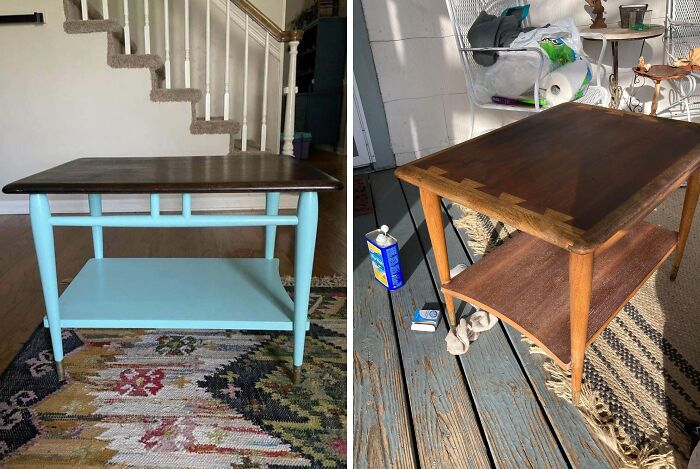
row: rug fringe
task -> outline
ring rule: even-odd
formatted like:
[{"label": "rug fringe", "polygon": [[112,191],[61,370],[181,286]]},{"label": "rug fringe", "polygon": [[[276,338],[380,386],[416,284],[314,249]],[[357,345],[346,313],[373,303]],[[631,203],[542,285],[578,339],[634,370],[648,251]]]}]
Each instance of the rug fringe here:
[{"label": "rug fringe", "polygon": [[483,255],[493,249],[494,242],[492,238],[478,219],[478,213],[468,208],[458,204],[454,204],[459,208],[462,213],[462,218],[452,220],[455,228],[466,230],[469,236],[468,242],[474,254]]},{"label": "rug fringe", "polygon": [[[677,468],[673,452],[661,438],[651,438],[657,441],[656,445],[649,443],[638,445],[633,443],[622,427],[618,425],[613,414],[595,390],[594,391],[585,380],[582,385],[579,403],[577,407],[591,428],[596,430],[596,436],[621,457],[623,465],[620,469],[673,469]],[[570,373],[562,369],[539,347],[535,343],[523,336],[522,341],[529,344],[529,353],[534,354],[540,354],[546,357],[543,367],[548,376],[546,385],[554,394],[572,404],[571,380]]]}]

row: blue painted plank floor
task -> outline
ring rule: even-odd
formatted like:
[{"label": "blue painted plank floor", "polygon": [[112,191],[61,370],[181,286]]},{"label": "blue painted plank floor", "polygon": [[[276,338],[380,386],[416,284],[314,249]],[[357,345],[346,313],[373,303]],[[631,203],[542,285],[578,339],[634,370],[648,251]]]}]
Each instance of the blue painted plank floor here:
[{"label": "blue painted plank floor", "polygon": [[[354,459],[356,468],[467,468],[498,467],[605,468],[622,466],[619,458],[596,437],[573,406],[552,393],[546,386],[541,356],[530,354],[516,331],[502,323],[482,334],[465,355],[455,357],[447,353],[444,338],[448,330],[432,251],[416,187],[397,181],[392,170],[355,176],[353,237],[354,255]],[[390,293],[373,279],[364,234],[383,224],[389,225],[390,231],[399,241],[405,286]],[[455,228],[452,217],[456,212],[450,201],[443,200],[445,230],[451,266],[461,263],[469,265],[478,259],[469,251],[466,231]],[[436,333],[410,331],[410,321],[414,311],[420,308],[443,308],[443,318]],[[464,315],[471,311],[471,305],[457,304]]]}]

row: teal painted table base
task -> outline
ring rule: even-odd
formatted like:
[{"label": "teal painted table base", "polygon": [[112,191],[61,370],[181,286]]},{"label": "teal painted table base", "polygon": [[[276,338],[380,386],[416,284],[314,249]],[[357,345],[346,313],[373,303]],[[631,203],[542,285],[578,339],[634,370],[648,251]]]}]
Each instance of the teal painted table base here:
[{"label": "teal painted table base", "polygon": [[[45,325],[49,328],[59,379],[64,380],[61,328],[153,328],[176,329],[239,329],[292,331],[294,338],[293,360],[295,381],[299,379],[304,351],[305,334],[309,327],[308,309],[318,212],[317,192],[300,192],[296,215],[278,215],[279,192],[268,192],[266,196],[266,210],[264,215],[193,215],[191,209],[191,194],[182,194],[182,213],[178,215],[161,215],[159,194],[151,194],[151,209],[148,215],[103,215],[101,194],[88,194],[90,216],[56,216],[51,214],[47,194],[30,194],[30,214],[46,309]],[[106,227],[218,227],[265,226],[265,259],[179,259],[104,258],[102,228]],[[90,259],[59,298],[58,291],[53,233],[53,226],[91,226],[93,236],[94,258]],[[277,225],[296,225],[294,302],[290,299],[280,281],[278,260],[273,257]]]}]

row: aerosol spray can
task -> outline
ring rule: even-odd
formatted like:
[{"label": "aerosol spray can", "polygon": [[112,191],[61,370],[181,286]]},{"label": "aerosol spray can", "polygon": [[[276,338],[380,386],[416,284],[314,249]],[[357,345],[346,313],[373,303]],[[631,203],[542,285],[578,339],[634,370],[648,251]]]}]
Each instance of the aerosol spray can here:
[{"label": "aerosol spray can", "polygon": [[398,241],[388,233],[389,228],[383,224],[380,229],[372,231],[365,235],[373,268],[374,276],[376,280],[390,290],[395,290],[403,286],[403,279],[399,255]]}]

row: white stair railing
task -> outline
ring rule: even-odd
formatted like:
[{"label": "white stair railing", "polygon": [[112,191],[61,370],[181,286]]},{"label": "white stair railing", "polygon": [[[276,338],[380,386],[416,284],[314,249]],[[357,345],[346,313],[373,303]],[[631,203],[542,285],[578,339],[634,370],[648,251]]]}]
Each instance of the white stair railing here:
[{"label": "white stair railing", "polygon": [[[254,133],[260,136],[259,149],[264,152],[269,146],[269,129],[282,129],[282,153],[293,155],[297,49],[301,38],[301,31],[284,31],[263,14],[248,0],[210,0],[203,1],[175,0],[172,6],[177,9],[184,8],[184,19],[170,24],[170,0],[138,0],[137,7],[130,11],[129,0],[123,1],[124,54],[152,53],[153,47],[161,49],[164,65],[164,88],[170,89],[184,84],[184,88],[196,87],[204,90],[204,121],[212,120],[213,104],[212,95],[216,92],[216,107],[223,102],[223,119],[227,121],[239,117],[241,125],[240,129],[241,151],[248,151],[248,137]],[[191,28],[191,8],[206,8],[204,31],[204,58],[194,63],[205,63],[203,74],[194,74],[191,42],[190,32],[198,30]],[[89,20],[89,3],[100,3],[103,19],[109,19],[109,0],[80,0],[80,12],[82,20]],[[225,37],[212,29],[212,1],[225,18]],[[162,15],[163,20],[164,42],[152,42],[151,33],[155,26],[151,22]],[[131,27],[143,26],[143,50],[138,43],[138,50],[132,51],[131,40]],[[243,35],[242,40],[242,60],[231,61],[232,55],[236,56],[241,50],[232,44],[232,37],[237,37],[232,25],[236,26]],[[285,53],[287,57],[288,78],[283,94],[282,71]],[[184,43],[174,43],[176,49],[171,49],[171,27],[175,35],[184,35]],[[173,83],[171,60],[184,60],[174,66],[174,70],[184,73],[184,81],[180,74]],[[211,70],[215,65],[217,71],[223,68],[223,83],[215,80]],[[277,121],[270,119],[270,104],[277,100],[276,114]],[[277,61],[277,73],[271,73],[271,57]],[[234,110],[231,105],[238,95],[241,100]],[[275,137],[273,148],[279,151],[280,140]],[[231,74],[232,66],[239,69],[234,80]],[[204,74],[204,84],[192,82]],[[260,108],[249,101],[260,99]],[[282,112],[285,95],[287,100],[283,117]],[[217,48],[216,53],[212,46],[213,39]],[[277,92],[270,95],[270,87]],[[258,134],[256,121],[260,125]]]},{"label": "white stair railing", "polygon": [[265,54],[264,61],[263,84],[262,110],[261,125],[261,129],[260,150],[265,152],[266,148],[267,126],[267,104],[269,63],[270,45],[270,36],[269,32],[266,32],[265,37]]},{"label": "white stair railing", "polygon": [[150,27],[149,1],[150,0],[143,0],[144,8],[144,51],[147,55],[151,53]]},{"label": "white stair railing", "polygon": [[225,68],[224,91],[224,120],[228,120],[230,115],[229,111],[230,101],[230,93],[229,95],[230,87],[230,25],[231,21],[230,16],[230,9],[231,3],[227,1],[226,4],[226,27],[225,50]]},{"label": "white stair railing", "polygon": [[286,92],[287,97],[284,133],[283,139],[284,143],[282,150],[283,155],[284,154],[293,156],[294,119],[296,92],[296,73],[297,51],[300,38],[295,38],[289,41],[289,63],[288,82]]},{"label": "white stair railing", "polygon": [[185,54],[184,59],[185,84],[185,88],[190,88],[191,84],[191,75],[190,52],[190,39],[189,35],[190,23],[190,15],[189,0],[185,0],[185,8],[184,31],[185,36],[184,43],[184,50]]},{"label": "white stair railing", "polygon": [[164,59],[165,77],[165,89],[171,89],[171,83],[170,40],[170,32],[169,9],[169,0],[164,0],[164,41],[165,55]]},{"label": "white stair railing", "polygon": [[211,117],[211,0],[206,0],[206,52],[205,50],[206,58],[205,94],[205,120],[209,121]]},{"label": "white stair railing", "polygon": [[124,25],[124,40],[125,54],[130,56],[131,52],[130,26],[129,13],[129,4],[128,0],[123,0]]},{"label": "white stair railing", "polygon": [[244,62],[243,94],[243,112],[241,134],[241,147],[242,151],[247,151],[248,122],[247,116],[248,112],[248,82],[249,60],[249,17],[246,13],[245,19]]}]

